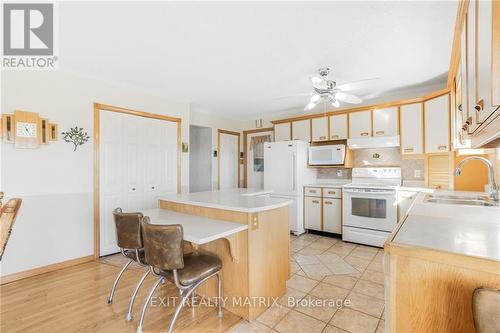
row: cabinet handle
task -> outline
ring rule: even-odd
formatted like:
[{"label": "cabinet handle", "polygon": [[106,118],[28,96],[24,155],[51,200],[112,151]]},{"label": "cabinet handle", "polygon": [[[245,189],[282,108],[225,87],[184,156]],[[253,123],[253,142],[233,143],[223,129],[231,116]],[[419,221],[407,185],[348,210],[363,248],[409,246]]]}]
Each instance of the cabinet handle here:
[{"label": "cabinet handle", "polygon": [[378,135],[381,135],[385,133],[384,131],[376,131],[377,136]]},{"label": "cabinet handle", "polygon": [[363,132],[359,134],[361,134],[361,136],[367,136],[370,134],[367,132]]},{"label": "cabinet handle", "polygon": [[309,190],[310,193],[317,193],[317,191],[315,190]]},{"label": "cabinet handle", "polygon": [[324,201],[324,204],[329,205],[334,204],[330,201]]},{"label": "cabinet handle", "polygon": [[319,203],[319,201],[317,200],[312,200],[312,203]]},{"label": "cabinet handle", "polygon": [[409,148],[404,148],[404,152],[413,152],[414,150],[414,148],[412,147],[407,147]]},{"label": "cabinet handle", "polygon": [[322,140],[326,139],[326,136],[322,136],[318,139]]},{"label": "cabinet handle", "polygon": [[439,145],[438,148],[438,150],[447,150],[447,145]]},{"label": "cabinet handle", "polygon": [[153,187],[152,185],[151,189],[155,189],[154,185]]},{"label": "cabinet handle", "polygon": [[332,139],[339,138],[339,135],[332,135],[331,137]]},{"label": "cabinet handle", "polygon": [[334,194],[337,192],[333,191],[328,191],[328,194]]},{"label": "cabinet handle", "polygon": [[136,189],[137,188],[132,188],[132,191],[135,191]]},{"label": "cabinet handle", "polygon": [[476,111],[477,112],[481,112],[484,108],[484,100],[482,99],[477,102],[477,103],[474,107]]},{"label": "cabinet handle", "polygon": [[463,127],[462,125],[462,130],[465,131],[467,131],[469,126],[469,124],[468,123],[464,123]]}]

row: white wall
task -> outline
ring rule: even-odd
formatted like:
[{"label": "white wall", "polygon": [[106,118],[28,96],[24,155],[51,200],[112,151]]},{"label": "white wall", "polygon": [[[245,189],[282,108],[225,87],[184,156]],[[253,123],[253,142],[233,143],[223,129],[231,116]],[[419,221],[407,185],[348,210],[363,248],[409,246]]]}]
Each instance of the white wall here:
[{"label": "white wall", "polygon": [[[23,203],[1,263],[1,276],[93,254],[93,222],[92,218],[93,206],[93,139],[73,153],[72,145],[61,140],[36,149],[14,149],[12,144],[2,144],[1,155],[1,182],[0,187],[7,197],[23,197]],[[132,87],[108,83],[88,78],[79,77],[63,71],[2,71],[2,113],[10,113],[17,109],[36,112],[59,125],[59,132],[66,130],[73,126],[83,127],[92,137],[93,131],[93,103],[96,102],[182,118],[182,141],[189,142],[189,129],[190,105],[186,102],[172,102]],[[189,187],[189,157],[187,153],[182,153],[181,166],[182,191],[187,191]]]}]

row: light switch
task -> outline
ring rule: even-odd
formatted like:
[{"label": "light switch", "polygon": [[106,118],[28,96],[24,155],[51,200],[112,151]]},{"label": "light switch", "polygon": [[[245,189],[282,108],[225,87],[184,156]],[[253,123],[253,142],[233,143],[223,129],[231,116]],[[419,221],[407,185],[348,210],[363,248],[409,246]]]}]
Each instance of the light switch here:
[{"label": "light switch", "polygon": [[420,178],[421,176],[421,170],[417,169],[418,170],[414,170],[414,178]]},{"label": "light switch", "polygon": [[341,177],[343,173],[342,170],[343,169],[337,169],[336,171],[336,175],[339,177]]}]

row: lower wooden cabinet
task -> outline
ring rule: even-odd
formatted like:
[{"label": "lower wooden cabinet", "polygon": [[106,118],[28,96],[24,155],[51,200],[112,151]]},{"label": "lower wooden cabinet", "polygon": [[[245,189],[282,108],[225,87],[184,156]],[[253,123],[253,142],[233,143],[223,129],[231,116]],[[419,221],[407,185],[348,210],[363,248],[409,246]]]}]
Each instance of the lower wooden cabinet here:
[{"label": "lower wooden cabinet", "polygon": [[341,234],[342,226],[341,220],[342,218],[342,199],[328,198],[323,198],[323,231],[334,233]]},{"label": "lower wooden cabinet", "polygon": [[333,233],[341,234],[342,228],[342,205],[341,188],[328,188],[306,187],[304,201],[304,220],[305,228],[308,229]]},{"label": "lower wooden cabinet", "polygon": [[305,201],[304,206],[305,217],[304,221],[306,229],[321,230],[321,221],[322,215],[321,198],[317,197],[305,197]]}]

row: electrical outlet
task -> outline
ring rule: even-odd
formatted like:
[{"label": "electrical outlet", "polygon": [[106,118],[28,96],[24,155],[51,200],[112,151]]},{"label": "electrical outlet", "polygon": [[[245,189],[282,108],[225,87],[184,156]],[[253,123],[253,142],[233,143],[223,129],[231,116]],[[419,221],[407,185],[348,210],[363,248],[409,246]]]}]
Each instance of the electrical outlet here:
[{"label": "electrical outlet", "polygon": [[341,177],[343,173],[342,170],[343,169],[337,169],[336,171],[336,175],[339,177]]},{"label": "electrical outlet", "polygon": [[418,170],[414,170],[414,178],[421,178],[421,174],[422,174],[421,170],[417,169]]}]

